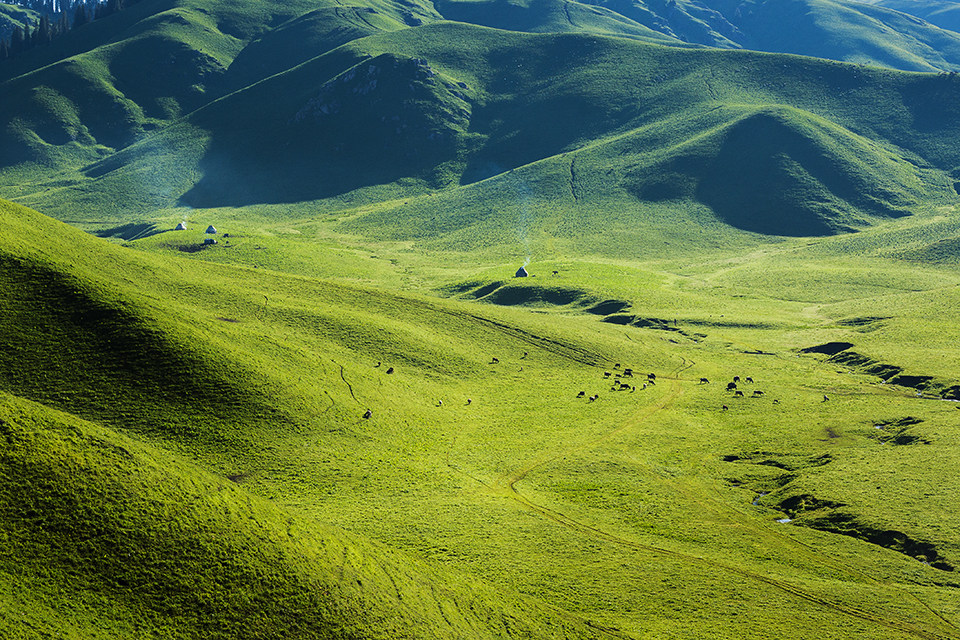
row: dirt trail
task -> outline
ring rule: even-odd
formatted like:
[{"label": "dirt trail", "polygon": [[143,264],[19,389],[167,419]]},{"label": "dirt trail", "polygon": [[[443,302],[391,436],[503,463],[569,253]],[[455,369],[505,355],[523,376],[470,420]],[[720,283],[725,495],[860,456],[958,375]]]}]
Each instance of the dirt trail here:
[{"label": "dirt trail", "polygon": [[594,448],[648,421],[662,411],[671,407],[683,391],[680,374],[695,363],[684,360],[681,365],[657,381],[670,381],[670,389],[660,400],[644,407],[624,423],[594,440],[536,458],[511,472],[501,476],[492,484],[482,483],[490,490],[510,498],[530,510],[558,524],[578,533],[641,552],[679,559],[694,564],[706,565],[769,585],[793,596],[827,609],[919,638],[929,639],[960,638],[960,629],[930,607],[916,596],[893,585],[886,585],[787,536],[759,528],[753,519],[708,496],[694,496],[678,486],[673,487],[710,511],[723,511],[722,515],[738,525],[754,530],[763,537],[774,535],[779,540],[803,547],[814,561],[843,571],[852,577],[873,585],[891,589],[913,601],[934,617],[926,624],[891,618],[883,612],[877,613],[810,591],[790,582],[765,575],[728,563],[637,542],[620,536],[556,510],[541,505],[524,496],[515,486],[530,474],[558,459]]}]

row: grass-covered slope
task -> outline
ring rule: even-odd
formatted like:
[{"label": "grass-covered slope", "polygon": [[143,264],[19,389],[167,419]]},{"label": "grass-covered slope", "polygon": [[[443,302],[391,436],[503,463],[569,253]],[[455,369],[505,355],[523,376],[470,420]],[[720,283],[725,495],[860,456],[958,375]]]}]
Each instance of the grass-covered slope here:
[{"label": "grass-covered slope", "polygon": [[[528,279],[511,279],[516,265],[480,271],[462,253],[437,256],[464,276],[437,299],[346,282],[382,252],[435,283],[439,276],[402,245],[372,243],[356,255],[310,238],[302,250],[339,274],[326,281],[269,270],[295,242],[224,220],[219,244],[201,250],[203,210],[192,213],[189,231],[158,233],[127,247],[101,241],[15,205],[4,205],[0,235],[4,264],[19,277],[3,279],[2,507],[2,615],[39,638],[54,625],[83,638],[93,627],[119,638],[134,632],[180,637],[594,637],[843,638],[955,637],[959,527],[940,516],[956,504],[956,405],[936,400],[960,383],[952,373],[960,357],[947,336],[931,341],[956,315],[956,274],[872,257],[862,264],[852,243],[882,242],[881,229],[691,262],[669,274],[622,259],[532,262]],[[901,354],[882,338],[914,336],[925,345]],[[725,387],[733,375],[752,376],[740,399]],[[830,356],[830,341],[855,345],[839,351]],[[942,326],[923,320],[939,309]]]},{"label": "grass-covered slope", "polygon": [[[264,280],[239,272],[233,285],[197,263],[201,275],[185,273],[184,267],[99,241],[22,208],[5,203],[0,220],[3,272],[2,366],[0,527],[7,542],[0,558],[0,605],[5,632],[32,638],[57,630],[81,639],[93,631],[120,639],[134,633],[181,637],[437,637],[607,637],[573,617],[500,589],[494,590],[270,504],[237,486],[248,479],[281,476],[289,442],[319,439],[322,448],[344,446],[363,409],[346,379],[359,384],[357,356],[369,348],[407,371],[458,366],[450,342],[413,333],[425,330],[404,323],[424,314],[421,303],[332,286],[305,293],[303,280]],[[247,300],[250,315],[233,305],[244,305],[244,287],[256,283],[270,292]],[[370,304],[400,311],[379,317]],[[298,370],[303,385],[288,377]],[[296,347],[286,343],[294,330]]]},{"label": "grass-covered slope", "polygon": [[0,555],[0,632],[11,638],[39,638],[55,634],[65,638],[156,636],[167,638],[482,638],[525,637],[592,638],[617,637],[537,604],[446,573],[397,552],[330,527],[305,522],[238,487],[234,481],[210,473],[160,448],[4,393],[0,397],[0,485],[0,528],[5,542]]},{"label": "grass-covered slope", "polygon": [[433,3],[438,12],[447,20],[528,33],[573,33],[618,36],[681,46],[682,41],[643,25],[609,8],[587,3],[551,0],[535,0],[524,3],[508,2],[501,0],[490,2],[479,0],[445,0]]},{"label": "grass-covered slope", "polygon": [[870,4],[874,4],[918,17],[941,28],[960,33],[960,3],[947,0],[866,0]]},{"label": "grass-covered slope", "polygon": [[0,3],[0,38],[7,40],[9,42],[11,35],[15,27],[25,28],[28,25],[33,25],[37,24],[39,17],[35,11],[18,5]]},{"label": "grass-covered slope", "polygon": [[956,32],[942,29],[904,13],[869,4],[828,0],[789,0],[784,2],[719,2],[718,8],[733,21],[744,35],[740,43],[744,48],[797,54],[914,71],[947,71],[960,69],[960,38]]},{"label": "grass-covered slope", "polygon": [[[960,162],[953,140],[958,133],[958,85],[953,75],[916,75],[797,57],[661,46],[637,31],[637,38],[608,37],[617,30],[592,23],[575,28],[566,16],[573,6],[500,7],[505,13],[482,11],[484,4],[450,3],[433,8],[378,3],[350,8],[243,3],[207,10],[200,2],[159,3],[151,0],[65,36],[61,48],[75,54],[58,60],[42,50],[5,65],[2,160],[7,167],[1,194],[57,216],[101,229],[146,222],[161,210],[271,205],[304,215],[382,202],[374,215],[397,221],[378,225],[398,238],[411,237],[404,229],[449,216],[477,221],[516,203],[517,181],[505,172],[525,166],[525,180],[543,184],[544,190],[522,188],[526,202],[554,211],[571,203],[581,209],[575,219],[551,227],[559,234],[609,223],[600,212],[611,206],[635,218],[653,211],[720,221],[738,229],[775,235],[822,234],[860,228],[911,206],[954,199],[953,172]],[[444,13],[479,11],[502,27],[575,32],[527,34],[440,20]],[[820,125],[766,128],[744,114],[772,109]],[[427,199],[404,211],[399,204],[434,191],[445,195],[443,211]],[[839,7],[789,5],[815,17]],[[477,189],[484,190],[485,210],[475,207]],[[724,172],[736,165],[747,169],[732,178]],[[753,19],[774,8],[756,6]],[[489,177],[497,183],[473,187]],[[504,220],[494,234],[505,236]]]},{"label": "grass-covered slope", "polygon": [[[626,212],[652,206],[662,211],[700,206],[737,228],[783,235],[834,233],[905,212],[904,206],[955,198],[950,174],[960,159],[950,140],[958,133],[957,96],[960,86],[952,76],[905,74],[806,59],[739,52],[689,51],[616,39],[565,35],[521,35],[448,22],[365,37],[206,106],[186,120],[90,167],[73,183],[20,198],[49,212],[80,200],[112,207],[124,203],[123,217],[182,204],[200,208],[323,201],[325,210],[348,208],[353,203],[386,201],[381,230],[411,222],[421,234],[438,215],[476,221],[489,216],[474,206],[476,189],[486,189],[486,207],[501,211],[517,202],[516,177],[505,173],[524,166],[524,181],[542,184],[544,188],[525,188],[528,205],[613,203]],[[400,212],[400,199],[442,191],[445,210],[425,199]],[[580,226],[603,223],[585,208]],[[746,113],[793,113],[788,119]],[[726,174],[735,167],[746,168],[732,179]],[[772,193],[779,204],[766,210]]]}]

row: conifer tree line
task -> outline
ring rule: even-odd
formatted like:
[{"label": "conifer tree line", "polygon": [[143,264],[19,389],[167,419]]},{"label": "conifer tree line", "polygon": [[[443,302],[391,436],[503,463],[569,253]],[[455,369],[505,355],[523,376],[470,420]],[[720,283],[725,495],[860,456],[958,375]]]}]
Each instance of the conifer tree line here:
[{"label": "conifer tree line", "polygon": [[24,7],[34,11],[41,17],[31,25],[29,18],[25,27],[17,24],[7,38],[0,37],[0,62],[35,47],[46,45],[69,31],[122,10],[127,6],[135,4],[141,0],[13,0],[10,4]]}]

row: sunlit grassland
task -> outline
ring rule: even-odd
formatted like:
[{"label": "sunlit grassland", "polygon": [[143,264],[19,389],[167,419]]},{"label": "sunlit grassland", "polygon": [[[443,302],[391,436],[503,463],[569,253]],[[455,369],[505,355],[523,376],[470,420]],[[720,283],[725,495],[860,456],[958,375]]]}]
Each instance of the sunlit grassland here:
[{"label": "sunlit grassland", "polygon": [[[926,266],[851,249],[871,238],[779,239],[697,262],[692,257],[636,260],[565,255],[530,263],[531,278],[512,278],[523,256],[504,262],[498,251],[459,253],[341,234],[336,217],[294,221],[242,220],[233,212],[186,212],[189,230],[165,232],[122,245],[95,240],[15,209],[8,209],[5,253],[72,284],[80,310],[93,301],[132,336],[114,345],[135,371],[144,327],[152,327],[153,386],[126,374],[79,329],[51,333],[57,322],[42,294],[7,296],[5,317],[22,319],[21,340],[37,330],[60,351],[7,351],[7,389],[133,437],[145,451],[176,451],[240,496],[251,495],[298,522],[325,523],[411,554],[428,565],[484,581],[636,636],[687,637],[708,628],[715,637],[796,637],[796,627],[778,632],[787,619],[816,637],[953,635],[955,572],[923,563],[957,566],[959,531],[944,515],[956,510],[956,404],[939,400],[938,392],[956,383],[957,349],[950,342],[956,274],[951,268]],[[934,381],[922,394],[853,366],[799,350],[832,341],[850,341],[853,351]],[[586,312],[604,301],[619,301],[621,315],[662,321],[659,329],[602,321],[610,314]],[[944,226],[953,213],[890,223],[882,231],[924,237],[923,224]],[[208,221],[219,227],[218,244],[191,253],[202,241]],[[19,366],[46,371],[41,385],[13,375]],[[751,377],[739,398],[725,388],[733,376]],[[136,611],[110,614],[121,630],[137,617]],[[490,285],[507,293],[474,298],[471,293]],[[381,588],[363,579],[371,598]],[[93,624],[82,611],[76,625]]]}]

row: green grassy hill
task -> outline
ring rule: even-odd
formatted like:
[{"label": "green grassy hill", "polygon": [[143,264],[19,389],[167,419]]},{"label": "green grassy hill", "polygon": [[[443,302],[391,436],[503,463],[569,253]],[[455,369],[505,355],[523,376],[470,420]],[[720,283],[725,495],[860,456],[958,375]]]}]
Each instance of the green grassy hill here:
[{"label": "green grassy hill", "polygon": [[0,4],[0,38],[9,40],[13,31],[16,26],[23,28],[28,24],[33,25],[37,23],[39,19],[38,15],[35,11],[15,5],[7,4]]},{"label": "green grassy hill", "polygon": [[[913,21],[896,36],[876,34],[906,24],[902,15],[853,3],[548,3],[241,2],[214,6],[200,0],[148,0],[0,65],[0,226],[0,562],[0,635],[14,637],[289,638],[959,638],[959,478],[960,320],[960,82],[955,74],[913,72],[778,53],[735,50],[758,32],[788,51],[801,35],[843,60],[937,68],[949,58],[950,38]],[[772,28],[787,10],[798,11],[789,32]]]},{"label": "green grassy hill", "polygon": [[[378,319],[368,292],[320,285],[308,309],[300,307],[303,282],[279,278],[301,293],[293,300],[272,286],[269,297],[253,298],[250,317],[234,306],[247,294],[210,278],[209,268],[188,275],[180,265],[99,242],[19,207],[3,205],[3,390],[0,428],[4,434],[0,528],[8,541],[0,561],[5,633],[32,638],[57,630],[79,638],[94,632],[120,639],[134,633],[179,637],[451,637],[608,637],[605,632],[540,604],[490,588],[325,525],[242,489],[255,476],[265,485],[285,474],[282,450],[292,441],[319,440],[319,451],[329,447],[325,432],[343,444],[367,437],[336,431],[363,418],[343,368],[358,369],[357,338],[363,330],[343,306],[352,295],[367,306],[364,322],[370,341],[385,330],[399,335],[373,351],[392,360],[409,378],[438,367],[421,359],[429,354],[451,368],[450,345],[403,344],[403,334],[418,331],[394,312]],[[284,352],[301,377],[291,388],[290,369],[279,369],[264,348]],[[377,294],[382,305],[407,305],[409,314],[422,315],[422,302]],[[232,317],[208,315],[207,297],[220,299]],[[274,328],[246,335],[238,326],[267,321]],[[241,272],[232,275],[260,287],[261,279]],[[295,347],[283,335],[298,326]],[[321,389],[337,380],[342,389]]]},{"label": "green grassy hill", "polygon": [[960,7],[957,2],[935,0],[931,1],[921,0],[871,0],[869,4],[875,4],[918,17],[943,29],[947,29],[955,32],[960,31]]},{"label": "green grassy hill", "polygon": [[[957,393],[960,352],[950,346],[959,280],[955,270],[914,266],[877,254],[896,225],[909,243],[960,232],[952,216],[904,218],[856,234],[754,247],[754,254],[658,266],[579,258],[529,264],[532,278],[510,280],[514,266],[479,269],[457,252],[435,251],[420,262],[390,242],[372,247],[444,287],[440,298],[351,283],[375,260],[319,238],[278,239],[225,220],[219,244],[200,250],[201,230],[158,233],[126,247],[98,240],[14,205],[3,206],[2,415],[4,488],[0,519],[8,544],[2,562],[4,620],[30,639],[59,628],[82,638],[95,628],[107,638],[151,633],[164,637],[599,637],[848,637],[956,637],[955,569],[960,561],[960,531],[941,517],[956,501],[956,404],[936,400]],[[303,254],[338,274],[322,280],[265,268],[271,259],[286,270],[302,242]],[[735,375],[752,377],[739,399],[725,385]]]},{"label": "green grassy hill", "polygon": [[[614,203],[626,213],[654,209],[673,216],[695,207],[738,229],[777,235],[819,235],[864,227],[916,204],[950,202],[956,198],[952,174],[960,162],[951,140],[957,133],[957,84],[952,76],[905,74],[801,58],[738,52],[692,51],[615,38],[575,35],[526,35],[451,23],[388,31],[356,40],[215,101],[114,154],[99,144],[67,143],[76,152],[107,154],[75,173],[35,171],[3,193],[59,217],[112,227],[176,213],[178,207],[208,208],[265,205],[283,207],[283,216],[342,211],[364,204],[384,203],[370,221],[351,220],[349,230],[372,226],[399,239],[455,232],[465,223],[502,221],[485,239],[489,244],[512,233],[519,182],[509,171],[523,169],[524,206],[552,210],[573,204],[581,210],[550,233],[563,237],[564,224],[581,229],[611,224],[594,205]],[[757,218],[773,190],[779,200],[765,221]],[[772,108],[791,117],[784,119],[745,116]],[[744,167],[739,179],[727,179],[722,168]],[[44,153],[60,153],[57,144],[37,143]],[[303,28],[317,29],[314,15]],[[51,98],[49,114],[62,104]]]}]

